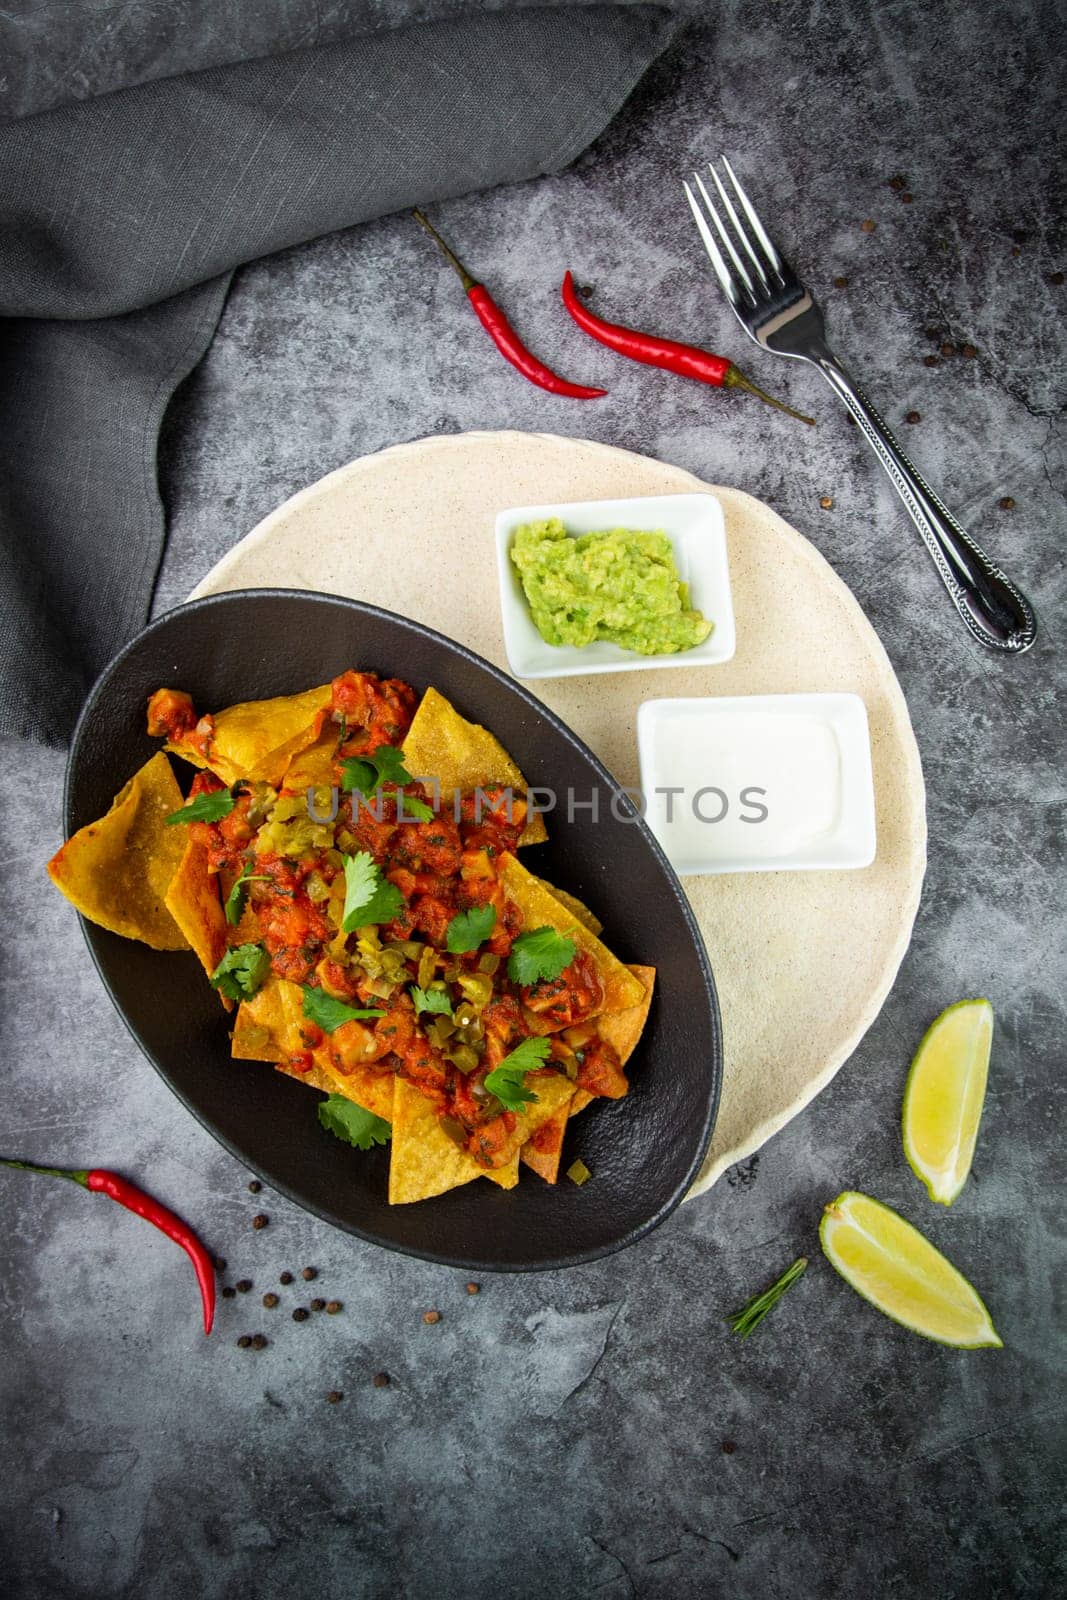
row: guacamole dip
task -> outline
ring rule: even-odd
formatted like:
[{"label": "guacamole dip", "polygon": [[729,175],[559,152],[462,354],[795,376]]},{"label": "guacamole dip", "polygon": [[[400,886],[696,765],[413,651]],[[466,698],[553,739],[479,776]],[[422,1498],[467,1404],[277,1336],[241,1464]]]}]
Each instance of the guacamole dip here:
[{"label": "guacamole dip", "polygon": [[643,656],[683,652],[707,639],[713,624],[689,604],[688,586],[680,580],[669,539],[664,532],[620,528],[570,537],[560,519],[527,523],[515,529],[510,556],[520,574],[535,625],[548,644],[584,646],[596,640],[608,640]]}]

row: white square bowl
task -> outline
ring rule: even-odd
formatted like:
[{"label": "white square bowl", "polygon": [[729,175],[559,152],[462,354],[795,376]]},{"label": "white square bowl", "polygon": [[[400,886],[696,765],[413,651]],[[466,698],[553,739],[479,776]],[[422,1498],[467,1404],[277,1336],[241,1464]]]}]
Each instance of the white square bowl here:
[{"label": "white square bowl", "polygon": [[[681,494],[508,508],[497,515],[495,529],[501,610],[506,654],[512,671],[518,678],[537,679],[599,673],[716,664],[730,660],[737,646],[730,586],[723,511],[714,495]],[[691,604],[715,624],[708,640],[683,652],[646,657],[600,639],[585,647],[550,645],[543,640],[532,619],[519,574],[509,555],[514,530],[526,522],[559,518],[571,535],[621,528],[664,531],[670,539],[680,578],[689,584]]]},{"label": "white square bowl", "polygon": [[[641,784],[646,820],[680,876],[744,872],[854,869],[870,866],[876,855],[876,822],[869,728],[865,705],[859,695],[845,692],[647,700],[639,707],[637,723]],[[835,803],[819,800],[813,757],[820,747],[824,753],[823,770],[835,774]],[[701,792],[716,795],[715,810],[729,809],[719,818],[708,817],[708,800],[699,800],[700,822],[692,826],[687,810]],[[806,832],[798,825],[805,811],[816,816],[822,803],[826,824]],[[683,789],[683,763],[693,774]],[[754,833],[756,823],[777,833]],[[744,812],[766,810],[764,820]]]}]

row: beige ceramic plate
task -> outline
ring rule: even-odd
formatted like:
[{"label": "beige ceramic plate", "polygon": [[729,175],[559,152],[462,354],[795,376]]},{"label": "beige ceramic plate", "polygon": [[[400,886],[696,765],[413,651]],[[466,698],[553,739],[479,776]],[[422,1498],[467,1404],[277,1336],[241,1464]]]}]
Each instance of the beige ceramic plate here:
[{"label": "beige ceramic plate", "polygon": [[641,700],[651,697],[853,690],[865,700],[871,729],[879,849],[873,866],[860,871],[694,877],[683,880],[710,950],[722,1011],[726,1066],[717,1130],[694,1194],[707,1189],[728,1166],[752,1153],[817,1095],[851,1053],[885,1000],[910,938],[925,866],[925,798],[919,756],[902,693],[882,646],[850,592],[813,547],[762,503],[736,490],[709,487],[681,469],[603,445],[551,436],[500,432],[431,438],[357,460],[302,491],[266,518],[207,575],[192,597],[245,588],[279,586],[320,590],[375,603],[438,629],[505,669],[492,535],[495,513],[505,506],[706,490],[718,496],[725,513],[738,642],[734,659],[718,666],[542,681],[526,685],[585,739],[624,785],[638,784],[635,716]]}]

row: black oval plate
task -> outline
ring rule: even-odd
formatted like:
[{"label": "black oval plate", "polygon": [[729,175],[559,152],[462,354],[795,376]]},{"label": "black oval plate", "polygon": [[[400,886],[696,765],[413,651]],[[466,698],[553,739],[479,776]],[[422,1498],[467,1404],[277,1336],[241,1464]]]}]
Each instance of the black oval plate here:
[{"label": "black oval plate", "polygon": [[[586,1261],[633,1242],[666,1217],[680,1201],[698,1170],[713,1128],[723,1068],[716,990],[701,937],[676,878],[644,822],[611,815],[612,779],[588,748],[537,700],[489,663],[428,628],[367,604],[306,592],[259,590],[225,594],[182,606],[148,627],[108,667],[91,692],[74,735],[66,780],[65,821],[68,835],[105,812],[118,788],[160,747],[144,731],[147,697],[159,685],[185,688],[200,710],[306,689],[350,667],[403,678],[420,690],[432,685],[499,737],[531,784],[599,800],[599,821],[578,809],[574,823],[548,818],[551,843],[522,853],[530,868],[584,899],[604,922],[604,940],[620,958],[657,967],[655,999],[643,1038],[628,1067],[632,1090],[621,1102],[595,1101],[569,1128],[559,1183],[550,1187],[527,1168],[511,1192],[479,1181],[432,1200],[392,1208],[387,1203],[388,1149],[357,1152],[322,1130],[315,1113],[316,1095],[266,1065],[231,1060],[228,1023],[193,954],[157,952],[83,921],[84,933],[108,992],[135,1039],[175,1094],[222,1144],[273,1187],[328,1221],[378,1244],[447,1264],[481,1270],[547,1270]],[[594,1175],[581,1189],[561,1174],[579,1154]]]}]

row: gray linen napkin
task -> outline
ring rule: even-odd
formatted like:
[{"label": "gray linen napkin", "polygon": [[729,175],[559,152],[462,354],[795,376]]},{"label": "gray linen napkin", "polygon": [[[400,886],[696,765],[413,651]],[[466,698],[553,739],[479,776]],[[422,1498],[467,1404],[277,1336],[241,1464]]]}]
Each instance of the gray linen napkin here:
[{"label": "gray linen napkin", "polygon": [[[0,17],[1,107],[28,114],[0,124],[0,316],[5,317],[0,375],[0,731],[62,743],[96,674],[146,619],[163,546],[164,518],[156,481],[156,438],[169,399],[210,343],[235,266],[318,235],[402,208],[560,169],[592,142],[681,24],[665,5],[469,8],[454,1],[372,0],[331,9],[336,42],[318,48],[267,53],[311,36],[304,4],[185,1],[189,34],[152,32],[158,6],[106,4],[71,8],[58,38],[28,25],[58,8],[32,8],[13,30],[12,12]],[[123,52],[70,40],[78,27],[97,29],[110,19],[118,30],[140,19]],[[429,14],[442,20],[389,27]]]}]

